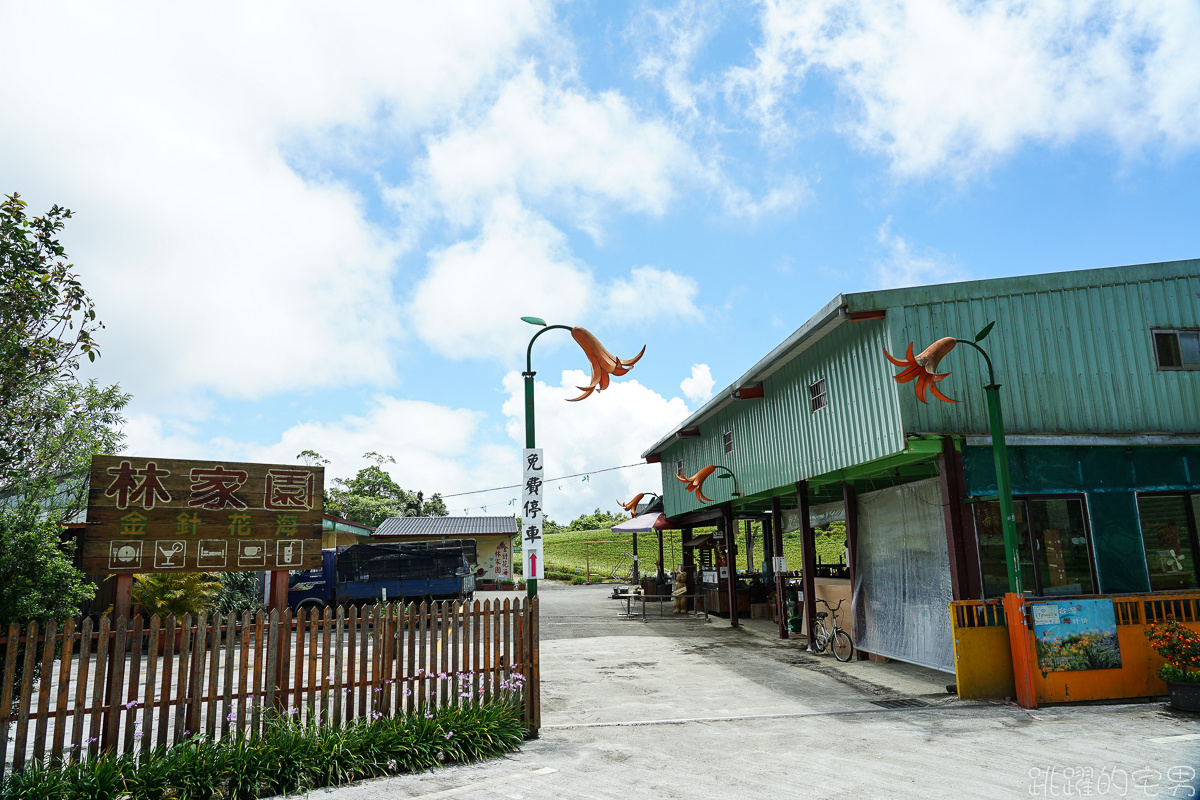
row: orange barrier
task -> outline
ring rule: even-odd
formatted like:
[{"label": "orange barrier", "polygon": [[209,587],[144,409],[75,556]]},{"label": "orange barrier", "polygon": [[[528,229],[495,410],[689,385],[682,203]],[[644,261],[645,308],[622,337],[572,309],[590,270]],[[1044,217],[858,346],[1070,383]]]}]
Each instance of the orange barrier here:
[{"label": "orange barrier", "polygon": [[[1027,707],[1048,703],[1161,696],[1167,694],[1166,685],[1156,674],[1164,659],[1150,648],[1145,632],[1148,625],[1161,622],[1170,615],[1191,629],[1200,631],[1200,592],[1165,594],[1100,596],[1090,599],[1111,599],[1114,604],[1122,666],[1118,669],[1101,669],[1043,673],[1037,667],[1032,630],[1026,623],[1019,634],[1011,637],[1006,618],[1018,613],[1028,620],[1029,606],[1059,598],[1014,599],[1020,610],[1006,613],[1004,601],[999,599],[983,601],[951,601],[951,616],[958,694],[963,699],[992,699],[1015,697]],[[1024,647],[1032,665],[1027,674],[1032,690],[1026,698],[1018,689],[1014,674],[1013,647]]]}]

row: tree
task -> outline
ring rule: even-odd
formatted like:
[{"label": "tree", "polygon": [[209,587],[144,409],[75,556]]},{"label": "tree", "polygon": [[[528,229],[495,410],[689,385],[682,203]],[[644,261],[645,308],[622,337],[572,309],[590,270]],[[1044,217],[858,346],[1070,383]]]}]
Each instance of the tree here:
[{"label": "tree", "polygon": [[572,532],[610,528],[614,525],[624,521],[624,517],[618,513],[603,511],[597,507],[592,514],[579,516],[565,529]]},{"label": "tree", "polygon": [[37,502],[24,502],[0,509],[0,623],[23,622],[30,620],[64,619],[75,615],[80,604],[94,596],[94,589],[73,565],[68,551],[60,545],[60,527],[56,518],[46,518]]},{"label": "tree", "polygon": [[130,399],[115,386],[101,389],[94,381],[82,383],[77,374],[83,355],[94,361],[99,352],[93,334],[104,325],[96,319],[95,309],[57,238],[71,212],[56,205],[43,217],[28,218],[25,212],[26,203],[15,193],[0,203],[0,491],[16,491],[30,484],[85,469],[93,453],[117,451],[121,440],[119,412]]},{"label": "tree", "polygon": [[[387,463],[396,463],[393,457],[369,451],[363,457],[375,462],[362,469],[351,480],[333,478],[333,488],[326,492],[326,510],[353,522],[376,527],[389,517],[402,516],[447,516],[447,511],[443,498],[437,492],[426,501],[423,491],[409,492],[398,486],[384,467]],[[305,450],[296,457],[309,463],[329,463],[314,451]]]},{"label": "tree", "polygon": [[58,522],[79,512],[85,504],[85,479],[92,454],[119,451],[122,439],[120,413],[130,398],[115,386],[105,388],[79,379],[78,372],[83,355],[93,362],[99,353],[93,334],[104,327],[57,238],[72,212],[56,205],[45,216],[32,218],[26,215],[26,203],[15,193],[0,202],[0,584],[0,622],[66,616],[94,592],[70,562],[70,547],[61,547]]}]

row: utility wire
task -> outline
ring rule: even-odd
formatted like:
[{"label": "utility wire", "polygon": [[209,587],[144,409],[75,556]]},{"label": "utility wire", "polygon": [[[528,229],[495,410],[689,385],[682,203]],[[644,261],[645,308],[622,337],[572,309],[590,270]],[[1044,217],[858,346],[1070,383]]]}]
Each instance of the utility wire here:
[{"label": "utility wire", "polygon": [[[543,480],[543,483],[547,483],[571,478],[640,466],[654,466],[645,462],[637,462],[637,463],[577,473]],[[511,485],[459,493],[442,495],[443,499],[455,497],[471,495],[496,491],[521,488],[524,484],[515,484]]]}]

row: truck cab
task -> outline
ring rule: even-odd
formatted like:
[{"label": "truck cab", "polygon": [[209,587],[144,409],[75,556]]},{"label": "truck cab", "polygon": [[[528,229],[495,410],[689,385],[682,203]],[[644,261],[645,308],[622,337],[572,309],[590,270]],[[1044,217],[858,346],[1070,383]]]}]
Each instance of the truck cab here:
[{"label": "truck cab", "polygon": [[475,539],[432,542],[399,542],[365,543],[335,550],[324,550],[321,570],[294,571],[289,580],[288,605],[294,609],[322,608],[347,604],[361,605],[382,600],[397,601],[453,599],[471,599],[475,588],[474,566],[477,559]]}]

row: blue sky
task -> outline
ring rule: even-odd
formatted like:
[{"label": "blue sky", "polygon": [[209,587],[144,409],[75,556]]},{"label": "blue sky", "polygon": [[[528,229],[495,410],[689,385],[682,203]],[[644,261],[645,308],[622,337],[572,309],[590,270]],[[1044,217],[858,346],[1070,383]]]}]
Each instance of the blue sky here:
[{"label": "blue sky", "polygon": [[[92,376],[130,391],[128,451],[139,455],[290,462],[306,448],[330,458],[329,477],[352,475],[368,450],[394,455],[393,476],[406,488],[454,494],[516,482],[522,428],[519,379],[529,314],[589,328],[617,356],[647,355],[608,391],[571,405],[588,364],[569,336],[550,332],[537,345],[539,440],[556,475],[635,463],[639,453],[842,291],[1200,257],[1200,58],[1200,7],[1189,0],[1019,3],[906,0],[633,3],[491,0],[485,3],[206,4],[200,7],[0,3],[0,46],[20,78],[0,85],[0,177],[39,211],[57,202],[76,211],[64,240],[107,325]],[[561,521],[659,486],[655,467],[639,467],[561,483],[549,515]],[[455,513],[507,513],[512,490],[448,500]]]}]

